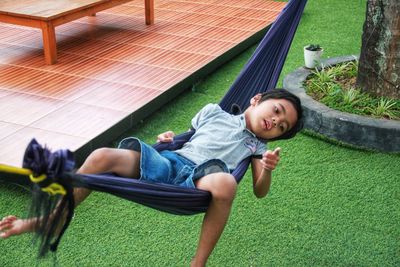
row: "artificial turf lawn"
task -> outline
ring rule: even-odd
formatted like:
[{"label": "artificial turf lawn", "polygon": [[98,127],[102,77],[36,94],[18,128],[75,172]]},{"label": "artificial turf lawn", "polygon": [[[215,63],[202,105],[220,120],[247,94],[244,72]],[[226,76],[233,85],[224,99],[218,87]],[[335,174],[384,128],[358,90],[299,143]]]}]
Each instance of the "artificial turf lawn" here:
[{"label": "artificial turf lawn", "polygon": [[[259,200],[252,195],[251,177],[248,173],[240,185],[228,225],[209,261],[209,266],[400,266],[400,156],[396,155],[358,150],[340,146],[301,133],[295,139],[270,143],[271,149],[280,145],[282,149],[280,166],[274,173],[271,191],[267,198]],[[62,266],[188,266],[196,247],[202,216],[175,216],[152,210],[107,194],[95,193],[77,209],[74,220],[64,238],[57,253],[58,263]],[[365,1],[347,1],[309,0],[283,70],[282,76],[303,64],[302,46],[311,43],[319,43],[325,48],[325,57],[359,53],[362,25],[365,14]],[[253,47],[199,83],[138,126],[129,133],[150,142],[154,141],[157,134],[166,130],[187,131],[192,116],[206,103],[219,101],[250,55]],[[0,242],[0,266],[52,265],[52,258],[35,263],[36,249],[32,247],[30,234]],[[29,200],[26,190],[8,184],[0,183],[0,214],[24,214]]]}]

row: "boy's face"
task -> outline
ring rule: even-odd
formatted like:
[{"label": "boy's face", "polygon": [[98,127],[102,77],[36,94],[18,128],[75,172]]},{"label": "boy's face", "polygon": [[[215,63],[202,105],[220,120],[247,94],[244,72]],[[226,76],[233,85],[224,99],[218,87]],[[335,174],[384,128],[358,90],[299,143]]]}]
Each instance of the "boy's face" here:
[{"label": "boy's face", "polygon": [[271,139],[280,136],[292,128],[297,123],[297,112],[292,103],[285,99],[269,99],[259,103],[261,96],[258,95],[252,98],[250,107],[245,112],[246,124],[247,128],[251,131],[258,137],[264,139]]}]

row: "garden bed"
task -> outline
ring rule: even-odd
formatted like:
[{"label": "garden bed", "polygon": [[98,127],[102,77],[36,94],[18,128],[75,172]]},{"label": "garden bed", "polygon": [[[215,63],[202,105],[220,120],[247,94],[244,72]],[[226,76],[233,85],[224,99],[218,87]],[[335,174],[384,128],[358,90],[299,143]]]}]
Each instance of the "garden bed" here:
[{"label": "garden bed", "polygon": [[[301,98],[305,117],[305,128],[323,136],[357,147],[387,152],[400,152],[400,122],[395,120],[377,119],[335,110],[315,100],[304,91],[304,83],[311,74],[311,70],[302,67],[289,74],[284,78],[283,87],[287,89]],[[322,62],[323,66],[333,65],[354,60],[355,56],[347,56],[328,59]]]}]

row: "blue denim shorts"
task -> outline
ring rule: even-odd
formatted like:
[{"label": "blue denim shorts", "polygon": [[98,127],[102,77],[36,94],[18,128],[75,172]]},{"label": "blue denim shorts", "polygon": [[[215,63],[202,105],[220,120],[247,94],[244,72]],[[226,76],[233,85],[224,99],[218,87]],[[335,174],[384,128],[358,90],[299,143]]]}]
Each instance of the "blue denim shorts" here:
[{"label": "blue denim shorts", "polygon": [[140,166],[140,180],[152,182],[170,184],[190,188],[195,188],[194,181],[209,174],[217,172],[224,172],[229,173],[229,170],[226,164],[222,161],[218,159],[211,159],[199,165],[197,165],[188,159],[172,151],[166,150],[159,152],[152,147],[134,137],[129,137],[122,140],[117,148],[134,150],[141,153]]}]

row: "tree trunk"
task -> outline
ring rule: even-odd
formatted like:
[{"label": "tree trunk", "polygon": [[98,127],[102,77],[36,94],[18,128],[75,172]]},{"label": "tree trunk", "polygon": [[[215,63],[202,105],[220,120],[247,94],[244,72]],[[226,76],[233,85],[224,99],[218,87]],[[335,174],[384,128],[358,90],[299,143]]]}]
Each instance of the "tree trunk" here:
[{"label": "tree trunk", "polygon": [[367,9],[366,20],[364,24],[362,39],[362,43],[357,81],[357,85],[364,91],[376,96],[384,96],[400,99],[400,0],[368,0]]}]

